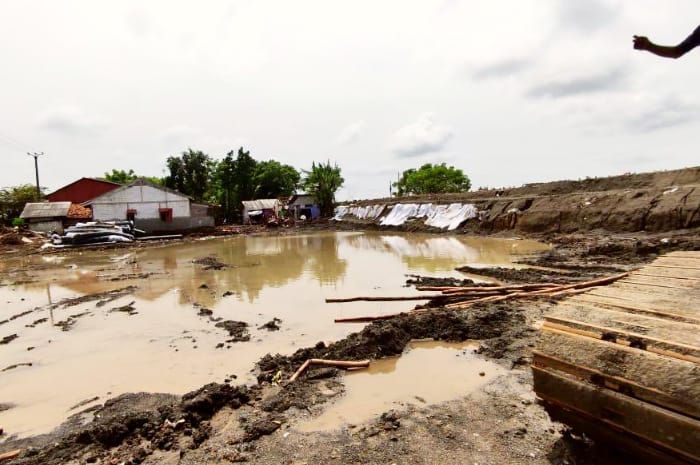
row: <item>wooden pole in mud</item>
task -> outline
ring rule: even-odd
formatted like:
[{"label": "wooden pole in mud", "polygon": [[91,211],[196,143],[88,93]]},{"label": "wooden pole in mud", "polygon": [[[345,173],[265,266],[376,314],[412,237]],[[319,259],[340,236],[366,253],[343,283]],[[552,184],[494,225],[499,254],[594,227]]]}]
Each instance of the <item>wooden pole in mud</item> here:
[{"label": "wooden pole in mud", "polygon": [[434,295],[413,296],[393,297],[365,297],[337,298],[325,299],[325,303],[341,303],[361,301],[402,301],[425,300],[430,300],[439,298],[443,298],[446,296],[442,294],[438,294]]},{"label": "wooden pole in mud", "polygon": [[341,368],[351,369],[365,368],[369,366],[370,362],[369,360],[355,361],[330,360],[320,359],[307,359],[291,377],[290,376],[289,383],[293,382],[305,371],[312,365],[316,365],[329,366]]},{"label": "wooden pole in mud", "polygon": [[537,283],[535,284],[523,284],[483,286],[457,287],[424,286],[415,287],[419,291],[440,291],[444,293],[478,292],[488,292],[515,289],[533,289],[559,286],[558,284],[552,283]]},{"label": "wooden pole in mud", "polygon": [[19,456],[22,451],[21,449],[18,449],[10,451],[0,454],[0,462],[5,462],[3,461],[11,460]]},{"label": "wooden pole in mud", "polygon": [[[589,288],[606,285],[628,276],[629,272],[584,282],[556,286],[538,290],[526,291],[518,291],[500,295],[491,296],[453,303],[440,307],[421,309],[415,310],[409,313],[411,315],[421,314],[436,311],[444,310],[448,311],[453,310],[463,310],[477,303],[496,302],[517,298],[524,298],[544,296],[559,296],[583,292]],[[403,315],[407,315],[407,313],[396,313],[387,315],[344,318],[335,319],[335,323],[351,323],[370,322],[380,320],[388,320]],[[461,297],[459,294],[453,297]]]}]

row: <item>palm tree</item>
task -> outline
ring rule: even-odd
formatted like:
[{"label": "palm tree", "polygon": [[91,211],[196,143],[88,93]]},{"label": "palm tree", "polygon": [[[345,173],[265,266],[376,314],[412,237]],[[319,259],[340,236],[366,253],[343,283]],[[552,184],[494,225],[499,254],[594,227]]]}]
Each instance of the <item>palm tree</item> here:
[{"label": "palm tree", "polygon": [[325,164],[313,162],[312,167],[310,171],[304,171],[305,177],[303,181],[304,188],[308,194],[313,195],[319,205],[322,216],[332,216],[335,202],[335,193],[344,183],[340,168],[336,165],[331,165],[329,160]]}]

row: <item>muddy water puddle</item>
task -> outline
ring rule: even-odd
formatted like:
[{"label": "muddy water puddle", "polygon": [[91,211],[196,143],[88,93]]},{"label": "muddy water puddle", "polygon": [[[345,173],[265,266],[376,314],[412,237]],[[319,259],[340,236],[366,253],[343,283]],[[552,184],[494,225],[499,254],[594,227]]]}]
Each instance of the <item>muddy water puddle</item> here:
[{"label": "muddy water puddle", "polygon": [[[289,236],[245,236],[173,244],[165,247],[76,252],[0,261],[0,342],[7,336],[18,336],[0,347],[0,399],[0,403],[14,404],[13,408],[0,412],[0,422],[6,433],[22,436],[47,432],[84,406],[71,410],[78,403],[99,396],[90,406],[122,393],[136,391],[183,393],[210,382],[236,377],[236,382],[252,379],[250,372],[258,358],[269,352],[291,353],[298,348],[345,337],[362,326],[333,324],[335,318],[409,310],[413,304],[405,302],[326,304],[324,298],[363,295],[415,295],[415,289],[405,287],[406,274],[437,276],[460,276],[453,268],[462,265],[509,265],[517,256],[547,249],[544,245],[529,241],[460,237],[367,233],[321,233]],[[235,339],[218,323],[228,320],[247,322],[249,342],[226,342]],[[194,261],[208,256],[227,266],[215,270]],[[281,320],[277,332],[262,327],[275,317]],[[87,295],[86,301],[68,300]],[[103,294],[126,288],[121,294]]]},{"label": "muddy water puddle", "polygon": [[411,342],[402,356],[373,361],[367,370],[345,373],[343,381],[346,390],[343,397],[326,409],[320,416],[298,425],[298,429],[305,432],[338,429],[344,426],[360,424],[388,410],[404,407],[408,404],[423,406],[450,400],[467,395],[485,385],[504,372],[503,368],[474,354],[479,345],[475,342],[451,343],[424,341],[426,342]]}]

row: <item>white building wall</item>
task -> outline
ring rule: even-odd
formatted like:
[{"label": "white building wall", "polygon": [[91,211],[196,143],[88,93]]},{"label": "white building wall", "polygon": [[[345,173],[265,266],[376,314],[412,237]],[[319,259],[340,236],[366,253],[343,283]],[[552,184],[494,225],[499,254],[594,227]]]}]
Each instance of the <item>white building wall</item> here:
[{"label": "white building wall", "polygon": [[121,189],[117,189],[96,199],[91,204],[93,211],[93,220],[99,220],[126,219],[127,209],[136,209],[136,219],[156,219],[160,218],[159,208],[173,208],[173,218],[190,217],[190,201],[187,197],[146,185],[136,185]]}]

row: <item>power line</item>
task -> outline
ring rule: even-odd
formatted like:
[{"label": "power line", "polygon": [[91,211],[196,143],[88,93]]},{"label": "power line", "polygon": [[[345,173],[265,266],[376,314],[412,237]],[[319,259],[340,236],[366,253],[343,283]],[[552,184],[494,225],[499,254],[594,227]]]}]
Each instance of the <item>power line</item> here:
[{"label": "power line", "polygon": [[6,135],[1,134],[0,132],[0,141],[4,141],[6,145],[10,145],[20,150],[25,151],[29,149],[29,146],[18,141],[18,140]]}]

